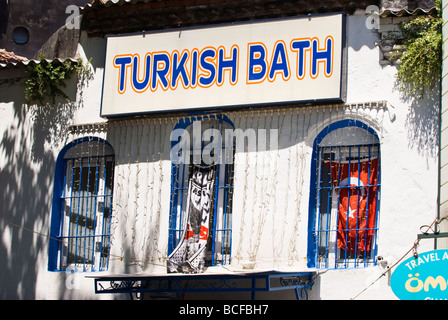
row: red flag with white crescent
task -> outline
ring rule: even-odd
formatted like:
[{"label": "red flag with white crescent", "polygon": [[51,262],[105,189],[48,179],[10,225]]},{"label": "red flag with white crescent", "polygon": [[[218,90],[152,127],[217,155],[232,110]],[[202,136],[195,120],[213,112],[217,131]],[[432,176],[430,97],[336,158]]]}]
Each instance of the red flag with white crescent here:
[{"label": "red flag with white crescent", "polygon": [[377,201],[377,188],[378,158],[367,160],[358,160],[338,162],[328,162],[327,165],[331,167],[332,184],[338,194],[338,213],[337,246],[353,254],[362,254],[370,249],[376,225]]}]

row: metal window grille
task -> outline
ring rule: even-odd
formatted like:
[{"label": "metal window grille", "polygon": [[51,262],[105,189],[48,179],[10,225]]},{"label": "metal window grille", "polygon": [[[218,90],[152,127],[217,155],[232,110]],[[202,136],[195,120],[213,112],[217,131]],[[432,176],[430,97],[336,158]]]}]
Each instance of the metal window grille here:
[{"label": "metal window grille", "polygon": [[371,266],[376,264],[380,183],[380,147],[378,143],[370,144],[342,146],[318,146],[317,214],[316,239],[317,250],[316,265],[319,268],[331,269],[350,268],[361,268]]},{"label": "metal window grille", "polygon": [[112,208],[114,164],[114,157],[112,148],[101,141],[90,141],[78,144],[67,151],[64,158],[65,169],[64,174],[64,186],[61,197],[61,221],[58,252],[59,256],[58,270],[91,271],[103,271],[108,269],[110,238],[110,232]]},{"label": "metal window grille", "polygon": [[[225,265],[230,264],[231,260],[232,220],[232,210],[234,167],[233,162],[235,145],[233,142],[230,148],[226,147],[223,140],[221,156],[223,157],[216,164],[216,173],[214,187],[214,196],[211,204],[213,215],[210,216],[209,223],[209,233],[206,250],[205,266]],[[169,244],[168,253],[170,254],[179,243],[186,227],[184,216],[186,212],[188,188],[188,181],[194,167],[193,154],[203,153],[205,145],[202,142],[200,150],[194,150],[192,142],[190,145],[190,159],[187,163],[173,164],[172,169],[171,205],[170,210]],[[224,138],[224,130],[232,127],[227,122],[214,119],[201,120],[201,134],[207,129],[218,129]],[[192,124],[186,129],[191,132]]]}]

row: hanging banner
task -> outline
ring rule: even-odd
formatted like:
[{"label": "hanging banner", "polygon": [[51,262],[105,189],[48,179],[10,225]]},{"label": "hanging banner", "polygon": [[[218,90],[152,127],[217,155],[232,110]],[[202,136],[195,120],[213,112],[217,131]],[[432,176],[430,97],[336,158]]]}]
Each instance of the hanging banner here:
[{"label": "hanging banner", "polygon": [[376,227],[377,199],[377,194],[378,158],[373,158],[369,160],[339,161],[326,162],[327,166],[331,170],[332,184],[338,191],[338,213],[337,246],[350,254],[359,255],[370,251],[373,237]]},{"label": "hanging banner", "polygon": [[448,300],[448,250],[435,250],[422,253],[419,253],[417,257],[412,257],[404,261],[396,268],[391,277],[391,287],[395,295],[402,300]]},{"label": "hanging banner", "polygon": [[345,94],[345,20],[343,14],[328,14],[267,21],[216,26],[204,28],[189,28],[158,32],[111,36],[107,37],[107,42],[101,111],[101,116],[107,117],[142,113],[193,109],[255,105],[295,102],[343,102]]},{"label": "hanging banner", "polygon": [[212,209],[212,203],[214,195],[214,185],[216,173],[216,166],[209,166],[205,167],[197,166],[191,166],[192,171],[189,179],[186,212],[182,213],[183,221],[181,225],[184,227],[183,235],[179,243],[167,259],[167,269],[168,273],[174,273],[178,272],[185,273],[198,273],[202,272],[204,267],[207,243],[209,232],[210,212]]}]

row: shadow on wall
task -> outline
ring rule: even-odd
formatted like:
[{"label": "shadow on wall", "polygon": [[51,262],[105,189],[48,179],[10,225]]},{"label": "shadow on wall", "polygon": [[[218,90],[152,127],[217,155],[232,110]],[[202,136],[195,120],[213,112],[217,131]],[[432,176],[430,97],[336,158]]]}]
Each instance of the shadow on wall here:
[{"label": "shadow on wall", "polygon": [[360,51],[363,47],[367,46],[367,48],[373,50],[375,47],[375,43],[378,39],[378,34],[377,29],[368,27],[368,24],[372,18],[372,17],[366,14],[364,15],[358,15],[350,17],[350,23],[351,24],[347,23],[347,45],[352,49],[356,51]]},{"label": "shadow on wall", "polygon": [[0,105],[4,103],[1,110],[6,115],[2,120],[1,144],[0,193],[0,234],[2,238],[0,245],[0,299],[36,299],[36,288],[37,272],[45,268],[49,242],[47,236],[49,232],[55,158],[63,142],[63,132],[72,118],[78,106],[74,103],[70,104],[59,103],[54,108],[31,106],[26,105],[23,96],[24,84],[1,88]]},{"label": "shadow on wall", "polygon": [[416,149],[421,156],[425,157],[428,164],[430,159],[436,159],[439,148],[439,120],[440,100],[440,96],[437,91],[424,99],[408,101],[410,103],[405,125],[407,129],[408,139],[408,146],[412,149]]}]

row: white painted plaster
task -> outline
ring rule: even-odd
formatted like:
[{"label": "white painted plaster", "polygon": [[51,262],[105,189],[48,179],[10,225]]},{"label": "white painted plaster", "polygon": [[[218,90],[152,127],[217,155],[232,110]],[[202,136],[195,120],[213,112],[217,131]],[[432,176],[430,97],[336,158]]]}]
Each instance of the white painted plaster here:
[{"label": "white painted plaster", "polygon": [[[431,138],[437,133],[431,101],[418,102],[405,101],[394,87],[395,67],[379,65],[380,54],[375,44],[379,34],[365,28],[365,16],[359,15],[347,18],[348,69],[347,88],[347,104],[387,100],[388,109],[378,108],[371,104],[361,107],[288,108],[258,112],[224,112],[238,128],[279,128],[279,149],[263,153],[244,153],[236,155],[232,256],[232,265],[225,268],[209,268],[208,272],[226,272],[251,267],[255,270],[282,270],[307,271],[308,212],[312,145],[317,134],[332,122],[348,118],[361,120],[377,131],[381,145],[381,199],[378,244],[378,254],[384,257],[387,265],[392,265],[412,246],[422,225],[430,224],[435,217],[437,202],[437,145]],[[32,113],[22,103],[19,88],[0,87],[0,136],[2,140],[0,151],[1,173],[9,183],[1,188],[3,195],[2,216],[10,222],[38,231],[40,235],[0,222],[3,231],[1,252],[5,254],[0,263],[0,298],[69,299],[111,299],[124,296],[94,295],[92,276],[99,274],[61,273],[47,271],[49,232],[55,158],[64,144],[75,138],[88,134],[103,137],[111,143],[116,153],[111,255],[109,271],[100,274],[133,273],[165,273],[168,235],[171,163],[169,159],[169,134],[180,116],[175,114],[162,118],[120,121],[109,124],[104,131],[85,133],[79,131],[71,134],[65,131],[70,124],[86,124],[107,121],[99,117],[105,43],[103,39],[90,39],[82,35],[78,53],[84,58],[91,57],[94,76],[74,103],[46,114]],[[382,266],[360,270],[326,271],[319,276],[310,294],[310,299],[351,299],[387,270]],[[385,275],[358,298],[363,299],[395,299]],[[418,249],[424,251],[432,249],[432,240],[425,240]]]}]

